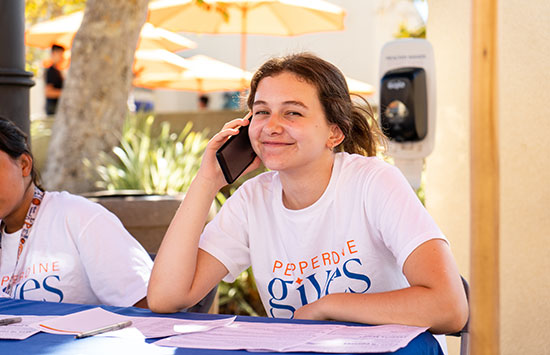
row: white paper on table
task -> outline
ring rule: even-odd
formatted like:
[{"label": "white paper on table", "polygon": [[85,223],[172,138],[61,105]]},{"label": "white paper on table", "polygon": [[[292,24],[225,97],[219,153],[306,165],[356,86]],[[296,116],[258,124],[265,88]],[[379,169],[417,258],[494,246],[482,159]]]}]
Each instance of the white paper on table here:
[{"label": "white paper on table", "polygon": [[322,336],[332,330],[331,326],[311,324],[281,323],[247,322],[239,322],[237,321],[228,326],[218,328],[205,332],[180,335],[167,338],[154,342],[155,345],[177,347],[211,349],[236,350],[242,349],[260,351],[282,351],[286,348],[298,345]]},{"label": "white paper on table", "polygon": [[15,317],[21,317],[22,321],[18,323],[15,323],[3,326],[0,326],[0,339],[5,339],[22,340],[27,338],[39,332],[40,331],[30,326],[32,324],[37,322],[41,322],[52,318],[56,316],[35,316],[13,315],[7,315],[1,314],[0,318]]},{"label": "white paper on table", "polygon": [[393,352],[404,347],[417,336],[427,330],[427,327],[419,327],[400,325],[383,325],[379,326],[342,326],[323,336],[306,343],[284,349],[285,352],[311,352],[334,353],[370,353]]},{"label": "white paper on table", "polygon": [[38,321],[32,325],[35,329],[54,334],[76,334],[100,328],[129,320],[131,320],[133,330],[127,328],[106,333],[98,334],[98,336],[119,336],[124,337],[128,336],[135,337],[139,336],[134,330],[138,330],[143,338],[151,338],[171,336],[177,334],[206,331],[218,327],[225,326],[232,323],[236,317],[232,317],[213,320],[202,320],[202,321],[160,317],[143,317],[123,316],[98,307],[67,315],[56,317],[47,321]]},{"label": "white paper on table", "polygon": [[187,333],[204,332],[212,329],[229,325],[234,321],[236,317],[231,317],[212,320],[192,320],[161,317],[131,317],[132,325],[138,329],[147,338],[154,338],[171,336],[173,335]]},{"label": "white paper on table", "polygon": [[46,321],[41,321],[30,325],[38,330],[54,334],[77,334],[93,330],[129,320],[132,318],[107,311],[99,307],[90,309],[62,316],[55,317]]},{"label": "white paper on table", "polygon": [[237,350],[242,349],[250,351],[350,353],[391,352],[405,346],[418,335],[426,330],[426,327],[416,327],[397,325],[371,326],[348,326],[333,324],[264,323],[234,322],[232,325],[201,333],[174,336],[157,341],[154,345],[177,347],[229,350]]}]

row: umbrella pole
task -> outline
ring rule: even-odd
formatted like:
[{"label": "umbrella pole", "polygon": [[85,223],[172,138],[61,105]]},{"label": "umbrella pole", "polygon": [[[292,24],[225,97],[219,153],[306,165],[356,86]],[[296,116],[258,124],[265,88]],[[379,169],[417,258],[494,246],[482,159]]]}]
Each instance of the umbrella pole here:
[{"label": "umbrella pole", "polygon": [[246,51],[247,53],[246,45],[247,47],[246,35],[245,33],[241,33],[241,68],[244,72],[246,69]]},{"label": "umbrella pole", "polygon": [[247,15],[247,11],[246,7],[242,9],[241,14],[241,68],[244,72],[246,69],[246,63],[247,43],[246,33],[247,29],[246,22]]}]

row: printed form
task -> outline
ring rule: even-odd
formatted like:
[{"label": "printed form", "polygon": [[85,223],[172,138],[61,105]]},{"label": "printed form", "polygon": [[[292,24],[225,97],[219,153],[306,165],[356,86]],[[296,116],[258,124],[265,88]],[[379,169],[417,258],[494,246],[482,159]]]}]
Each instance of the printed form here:
[{"label": "printed form", "polygon": [[241,322],[237,321],[228,326],[218,328],[205,332],[180,335],[163,339],[153,343],[162,346],[210,349],[262,351],[293,352],[355,353],[384,352],[395,351],[405,346],[418,335],[427,330],[428,328],[397,325],[369,326],[351,326],[324,324],[269,323]]},{"label": "printed form", "polygon": [[22,322],[1,326],[0,327],[0,339],[4,339],[23,340],[39,332],[40,331],[31,326],[31,324],[49,319],[56,316],[41,316],[9,315],[1,314],[0,318],[17,317],[22,317]]},{"label": "printed form", "polygon": [[304,344],[285,349],[285,351],[292,352],[299,352],[344,353],[393,352],[404,347],[417,336],[427,330],[427,327],[418,327],[398,325],[382,325],[380,326],[362,327],[350,326],[337,328],[324,337],[315,339]]}]

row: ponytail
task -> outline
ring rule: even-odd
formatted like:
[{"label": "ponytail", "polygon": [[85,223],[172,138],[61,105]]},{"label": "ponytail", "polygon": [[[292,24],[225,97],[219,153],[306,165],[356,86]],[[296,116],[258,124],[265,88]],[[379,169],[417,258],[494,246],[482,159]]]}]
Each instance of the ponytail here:
[{"label": "ponytail", "polygon": [[[363,101],[361,104],[352,102],[349,125],[345,125],[347,132],[344,133],[346,137],[342,143],[337,147],[337,150],[347,152],[351,154],[358,154],[366,156],[375,156],[377,152],[385,150],[386,146],[386,138],[379,127],[373,112],[372,106],[362,97],[358,95],[353,95]],[[341,129],[343,127],[339,125]]]}]

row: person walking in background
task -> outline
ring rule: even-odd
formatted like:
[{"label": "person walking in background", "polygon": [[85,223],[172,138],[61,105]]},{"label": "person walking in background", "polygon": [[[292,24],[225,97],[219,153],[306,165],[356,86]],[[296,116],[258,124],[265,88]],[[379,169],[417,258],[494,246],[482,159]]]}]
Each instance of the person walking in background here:
[{"label": "person walking in background", "polygon": [[51,48],[51,66],[48,67],[45,72],[45,79],[46,115],[54,115],[56,112],[59,99],[60,98],[63,86],[64,78],[59,66],[63,59],[63,55],[65,50],[62,46],[54,44]]},{"label": "person walking in background", "polygon": [[55,302],[147,307],[146,292],[152,266],[152,260],[146,251],[126,230],[118,218],[99,204],[69,193],[44,191],[41,187],[37,172],[34,168],[32,155],[28,147],[26,135],[8,119],[0,117],[0,297]]},{"label": "person walking in background", "polygon": [[[462,329],[468,317],[468,304],[459,273],[447,240],[398,169],[376,157],[377,149],[385,142],[369,107],[356,105],[351,99],[344,75],[333,65],[311,54],[302,53],[268,60],[253,74],[247,103],[252,115],[231,121],[208,143],[201,166],[171,224],[163,240],[155,261],[148,291],[149,306],[155,312],[174,312],[194,304],[222,279],[230,283],[245,269],[252,265],[257,287],[267,314],[273,317],[348,321],[372,324],[402,324],[428,327],[434,334],[449,333]],[[216,151],[246,124],[253,149],[258,156],[244,174],[258,167],[261,161],[270,170],[247,181],[225,202],[217,216],[203,229],[209,207],[217,192],[226,182],[215,156]],[[444,335],[437,337],[445,350]]]},{"label": "person walking in background", "polygon": [[210,99],[208,95],[202,94],[201,94],[198,99],[198,107],[200,111],[203,111],[208,109],[209,105],[209,101]]}]

